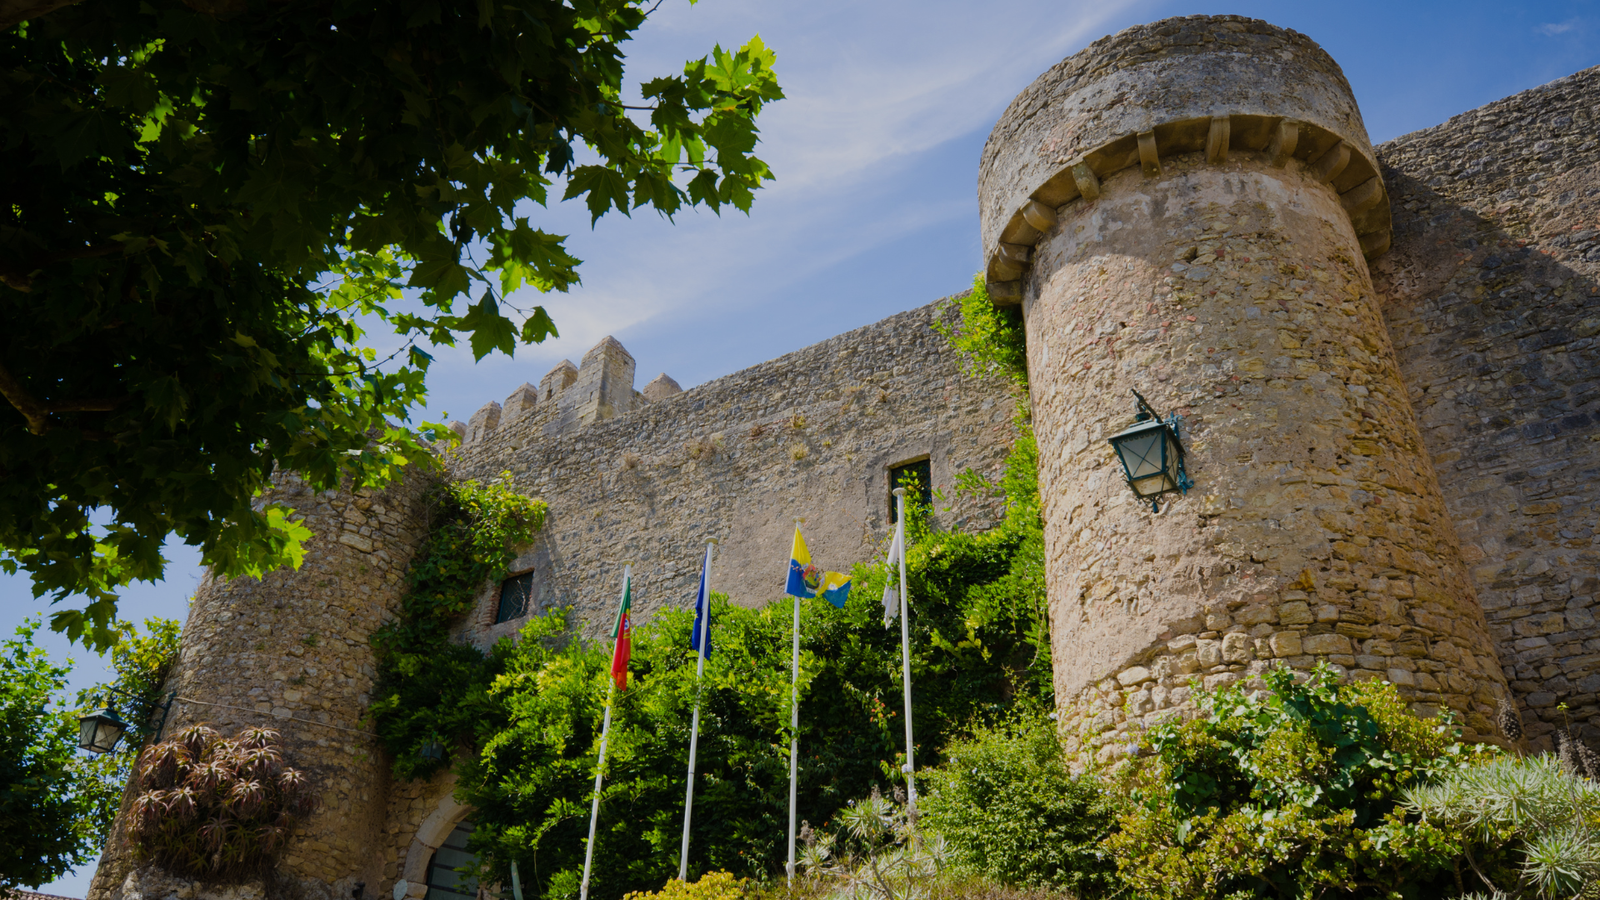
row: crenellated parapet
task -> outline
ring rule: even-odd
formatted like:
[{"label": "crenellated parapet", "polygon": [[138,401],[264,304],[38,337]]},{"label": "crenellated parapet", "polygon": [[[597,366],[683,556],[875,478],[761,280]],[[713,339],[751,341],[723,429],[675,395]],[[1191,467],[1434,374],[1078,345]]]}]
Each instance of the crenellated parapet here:
[{"label": "crenellated parapet", "polygon": [[1132,167],[1150,181],[1162,178],[1165,161],[1191,154],[1216,167],[1246,156],[1280,168],[1293,167],[1334,190],[1368,258],[1384,252],[1390,241],[1390,212],[1376,157],[1345,77],[1331,57],[1306,36],[1256,20],[1234,16],[1192,16],[1137,26],[1100,40],[1047,71],[1012,102],[995,127],[984,149],[979,178],[981,233],[990,296],[997,305],[1020,304],[1036,243],[1067,213],[1099,198],[1104,180]]},{"label": "crenellated parapet", "polygon": [[479,408],[466,423],[452,422],[450,426],[467,445],[481,443],[514,422],[531,417],[546,436],[568,433],[630,412],[683,391],[677,383],[663,372],[642,391],[633,389],[636,366],[634,358],[616,338],[607,336],[584,355],[580,366],[564,359],[542,378],[537,387],[527,382],[515,389],[502,403],[492,401]]}]

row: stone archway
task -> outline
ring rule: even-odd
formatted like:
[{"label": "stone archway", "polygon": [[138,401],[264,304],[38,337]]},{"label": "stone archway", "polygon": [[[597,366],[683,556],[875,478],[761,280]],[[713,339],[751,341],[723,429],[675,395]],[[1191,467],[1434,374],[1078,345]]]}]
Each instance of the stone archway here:
[{"label": "stone archway", "polygon": [[433,855],[460,822],[471,812],[471,808],[456,801],[448,792],[439,802],[437,806],[420,824],[406,852],[401,874],[393,889],[393,900],[420,900],[428,893],[427,870]]}]

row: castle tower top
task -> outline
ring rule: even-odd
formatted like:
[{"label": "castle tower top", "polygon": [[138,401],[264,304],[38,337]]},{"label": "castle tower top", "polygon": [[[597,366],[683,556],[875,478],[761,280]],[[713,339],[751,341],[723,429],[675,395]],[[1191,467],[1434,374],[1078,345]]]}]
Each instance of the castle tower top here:
[{"label": "castle tower top", "polygon": [[1333,59],[1307,36],[1257,20],[1235,16],[1189,16],[1136,26],[1102,39],[1051,68],[1017,96],[997,122],[985,146],[979,173],[981,232],[992,295],[997,303],[1020,302],[1019,278],[1027,266],[1029,249],[1054,223],[1057,208],[1079,198],[1094,200],[1101,180],[1134,165],[1158,177],[1161,158],[1204,150],[1211,162],[1224,162],[1229,152],[1265,152],[1281,165],[1293,157],[1311,165],[1343,198],[1368,257],[1388,248],[1389,210],[1371,144],[1347,80]]},{"label": "castle tower top", "polygon": [[[1386,678],[1420,710],[1457,709],[1467,736],[1492,734],[1489,718],[1506,687],[1415,418],[1364,257],[1383,251],[1391,228],[1383,183],[1349,85],[1328,55],[1302,35],[1238,17],[1187,17],[1124,31],[1055,66],[1016,99],[996,126],[983,155],[979,190],[991,297],[1023,304],[1031,409],[1036,433],[1055,682],[1069,753],[1111,761],[1124,744],[1104,731],[1145,728],[1190,702],[1189,682],[1198,675],[1207,689],[1260,675],[1270,665],[1335,665],[1358,678]],[[1157,507],[1136,500],[1123,483],[1104,438],[1130,423],[1134,389],[1180,415],[1192,490]],[[1462,680],[1420,679],[1372,652],[1405,642],[1432,666],[1462,672]]]}]

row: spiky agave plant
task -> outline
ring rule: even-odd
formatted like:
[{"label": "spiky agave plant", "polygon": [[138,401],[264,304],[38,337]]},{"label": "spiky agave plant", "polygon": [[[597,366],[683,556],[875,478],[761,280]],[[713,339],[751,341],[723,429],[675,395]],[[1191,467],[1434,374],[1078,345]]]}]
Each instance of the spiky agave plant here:
[{"label": "spiky agave plant", "polygon": [[1600,785],[1566,773],[1558,757],[1543,755],[1535,757],[1498,759],[1486,765],[1454,771],[1436,783],[1406,790],[1403,800],[1410,810],[1432,823],[1466,835],[1462,886],[1484,888],[1479,896],[1553,900],[1570,900],[1592,897],[1600,871]]},{"label": "spiky agave plant", "polygon": [[905,804],[906,796],[902,788],[895,787],[892,798],[885,798],[876,787],[868,798],[853,802],[837,814],[832,833],[815,831],[808,825],[802,833],[803,848],[798,862],[809,878],[832,900],[902,900],[925,896],[945,866],[945,848],[942,836],[920,831]]},{"label": "spiky agave plant", "polygon": [[277,732],[267,728],[247,728],[234,738],[226,738],[207,726],[198,725],[183,730],[171,740],[150,746],[141,755],[136,769],[140,787],[130,815],[130,830],[138,855],[175,873],[226,880],[259,872],[275,861],[295,819],[310,812],[315,803],[303,772],[284,766]]}]

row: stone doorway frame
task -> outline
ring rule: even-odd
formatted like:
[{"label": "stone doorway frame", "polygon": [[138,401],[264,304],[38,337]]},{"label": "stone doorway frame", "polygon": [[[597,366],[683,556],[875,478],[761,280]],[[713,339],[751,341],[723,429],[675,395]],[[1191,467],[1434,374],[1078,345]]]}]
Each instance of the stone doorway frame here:
[{"label": "stone doorway frame", "polygon": [[427,869],[435,851],[443,844],[458,823],[467,817],[473,808],[456,801],[452,792],[442,797],[435,810],[427,816],[419,826],[407,850],[400,877],[393,889],[393,900],[420,900],[427,894]]}]

